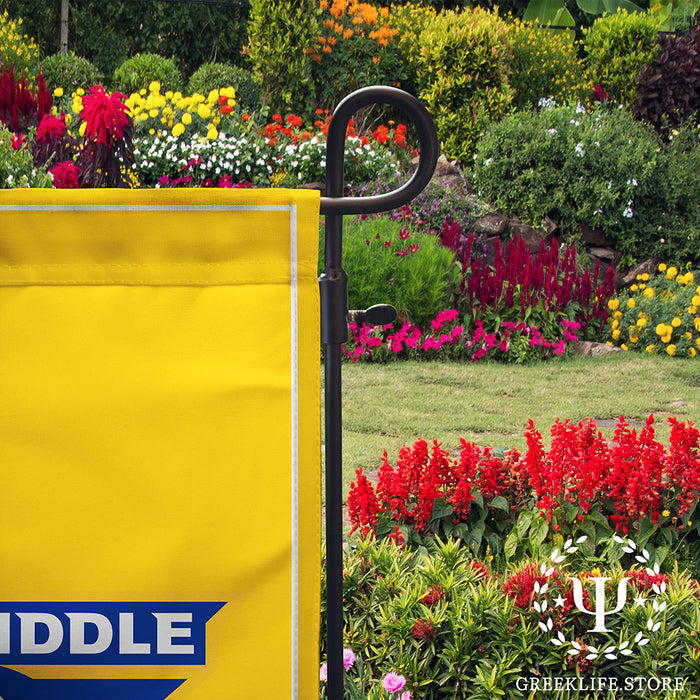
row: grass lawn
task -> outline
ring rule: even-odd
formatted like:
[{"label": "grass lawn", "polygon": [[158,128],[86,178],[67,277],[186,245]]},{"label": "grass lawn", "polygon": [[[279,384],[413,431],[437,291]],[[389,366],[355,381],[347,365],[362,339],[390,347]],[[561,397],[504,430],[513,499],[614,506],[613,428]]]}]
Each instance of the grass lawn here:
[{"label": "grass lawn", "polygon": [[622,415],[633,425],[642,423],[652,411],[656,417],[657,439],[667,445],[669,433],[666,418],[671,415],[700,424],[700,365],[699,361],[628,353],[617,353],[602,357],[587,358],[581,357],[521,366],[490,363],[400,362],[383,365],[347,363],[343,365],[344,491],[345,496],[356,469],[377,470],[384,449],[393,463],[400,447],[422,437],[430,442],[440,440],[454,455],[458,450],[460,437],[483,446],[526,447],[524,432],[531,417],[549,445],[549,428],[557,418],[578,421],[587,417],[595,418],[605,437],[611,437],[618,418]]}]

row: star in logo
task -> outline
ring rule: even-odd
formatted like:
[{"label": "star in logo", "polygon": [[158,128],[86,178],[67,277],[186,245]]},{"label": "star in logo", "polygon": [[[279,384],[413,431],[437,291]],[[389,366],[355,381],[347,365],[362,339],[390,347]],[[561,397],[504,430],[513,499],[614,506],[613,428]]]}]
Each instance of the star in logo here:
[{"label": "star in logo", "polygon": [[634,599],[635,605],[635,607],[637,607],[645,605],[646,601],[640,594]]},{"label": "star in logo", "polygon": [[554,602],[557,607],[563,607],[565,603],[565,599],[560,595],[555,598]]}]

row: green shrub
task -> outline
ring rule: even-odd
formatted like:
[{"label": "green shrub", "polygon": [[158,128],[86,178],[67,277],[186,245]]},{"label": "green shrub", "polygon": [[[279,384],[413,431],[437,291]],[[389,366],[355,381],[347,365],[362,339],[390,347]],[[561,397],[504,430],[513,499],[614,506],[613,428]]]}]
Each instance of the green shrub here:
[{"label": "green shrub", "polygon": [[560,102],[585,102],[592,92],[593,86],[587,75],[585,65],[578,57],[578,43],[574,41],[573,32],[554,30],[547,28],[535,27],[532,23],[517,20],[509,27],[513,40],[513,58],[511,66],[512,71],[509,80],[514,92],[513,105],[519,109],[537,106],[540,99],[551,97]]},{"label": "green shrub", "polygon": [[344,266],[349,278],[349,306],[354,309],[364,309],[379,303],[392,304],[402,317],[409,319],[419,326],[428,324],[438,311],[451,307],[459,277],[459,268],[455,262],[453,252],[441,246],[436,236],[417,232],[404,227],[400,221],[394,221],[387,217],[375,217],[364,220],[356,220],[348,225],[344,241]]},{"label": "green shrub", "polygon": [[481,196],[507,215],[517,215],[530,224],[540,227],[547,216],[558,224],[563,234],[578,237],[582,224],[600,230],[627,259],[648,257],[653,251],[656,243],[647,236],[650,227],[660,225],[662,217],[658,188],[669,184],[657,182],[660,140],[652,130],[634,119],[627,110],[609,111],[601,106],[588,113],[581,107],[556,106],[550,103],[538,111],[517,113],[489,126],[478,147],[473,170],[473,181]]},{"label": "green shrub", "polygon": [[173,59],[167,58],[154,54],[145,53],[136,55],[122,63],[115,71],[112,80],[112,89],[128,96],[143,89],[147,89],[152,81],[160,82],[161,92],[181,90],[182,84],[182,77]]},{"label": "green shrub", "polygon": [[506,24],[494,13],[477,8],[456,13],[451,11],[437,16],[421,34],[421,49],[419,72],[422,87],[420,96],[433,116],[444,151],[450,159],[457,158],[464,164],[471,160],[484,122],[496,119],[503,115],[511,101],[513,92],[508,82],[507,74],[512,54],[512,41]]},{"label": "green shrub", "polygon": [[280,0],[273,2],[266,0],[252,0],[248,30],[249,40],[247,50],[255,76],[262,88],[263,102],[277,112],[282,113],[294,110],[298,113],[310,112],[314,94],[311,73],[311,56],[319,31],[317,18],[318,8],[316,0]]},{"label": "green shrub", "polygon": [[16,149],[13,146],[13,141],[17,137],[4,126],[0,124],[0,189],[29,188],[52,188],[52,182],[50,177],[43,168],[36,169],[31,151],[26,144]]},{"label": "green shrub", "polygon": [[71,51],[66,54],[57,53],[42,60],[41,68],[49,90],[53,93],[56,88],[63,88],[65,94],[70,94],[80,88],[86,90],[93,85],[99,83],[102,77],[96,66],[86,59],[78,56]]},{"label": "green shrub", "polygon": [[0,17],[0,63],[9,71],[11,64],[15,74],[19,79],[23,74],[28,86],[35,86],[38,74],[39,49],[33,39],[22,33],[23,23],[21,18],[16,21],[10,18],[6,10]]},{"label": "green shrub", "polygon": [[663,263],[659,265],[659,274],[650,277],[648,273],[638,275],[637,280],[630,288],[609,301],[609,339],[612,343],[625,349],[681,357],[696,357],[700,351],[700,271],[680,273],[676,267]]},{"label": "green shrub", "polygon": [[700,25],[696,25],[684,35],[667,34],[659,39],[660,49],[655,59],[644,66],[637,78],[638,85],[637,98],[632,107],[636,116],[650,123],[659,130],[671,128],[696,115],[700,106]]},{"label": "green shrub", "polygon": [[218,90],[223,87],[233,86],[236,94],[235,98],[240,112],[254,112],[260,109],[261,103],[260,87],[250,72],[240,67],[221,63],[205,63],[190,78],[187,85],[187,94],[198,93],[207,96],[211,90]]},{"label": "green shrub", "polygon": [[603,16],[597,19],[591,27],[584,30],[584,44],[589,72],[594,82],[598,83],[615,101],[629,105],[634,102],[637,92],[635,78],[646,64],[652,63],[659,50],[657,38],[658,20],[650,13],[635,12],[629,13],[621,8],[616,14]]},{"label": "green shrub", "polygon": [[392,26],[389,7],[378,8],[368,3],[332,3],[322,11],[319,20],[319,35],[316,40],[311,58],[317,101],[322,108],[333,109],[341,99],[354,90],[371,85],[391,84],[400,85],[408,78],[407,64],[402,57],[397,40],[399,29]]},{"label": "green shrub", "polygon": [[[405,676],[411,696],[423,700],[487,700],[491,698],[560,700],[622,697],[621,694],[575,693],[553,688],[552,677],[572,678],[575,687],[598,677],[615,677],[620,689],[627,678],[681,678],[684,683],[683,698],[696,700],[699,675],[696,636],[700,608],[697,582],[684,571],[650,575],[628,555],[622,555],[625,568],[619,563],[603,567],[597,559],[590,560],[580,567],[571,567],[572,555],[522,561],[499,576],[453,541],[430,543],[426,550],[414,552],[396,547],[392,542],[358,541],[344,555],[343,585],[345,622],[344,643],[357,657],[346,675],[346,686],[374,688],[384,674],[393,671]],[[625,576],[626,604],[618,616],[608,618],[609,628],[605,633],[592,633],[593,617],[581,613],[573,603],[573,576],[583,580],[592,576],[604,577],[614,591]],[[660,691],[650,693],[634,684],[623,695],[631,700],[667,700],[682,696]],[[590,645],[585,659],[577,654],[576,642]],[[538,689],[526,687],[536,680],[551,682],[548,690],[542,681]],[[558,595],[568,601],[563,605],[554,603]],[[589,582],[585,588],[592,596],[594,586]],[[636,604],[634,597],[646,599],[644,604]],[[347,688],[348,697],[361,697]],[[626,653],[610,654],[619,648]]]}]

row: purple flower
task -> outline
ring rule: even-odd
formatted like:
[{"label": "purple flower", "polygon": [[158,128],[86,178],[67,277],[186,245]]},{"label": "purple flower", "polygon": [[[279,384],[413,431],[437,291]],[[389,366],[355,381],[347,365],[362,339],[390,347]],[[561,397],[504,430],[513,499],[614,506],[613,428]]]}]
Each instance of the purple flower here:
[{"label": "purple flower", "polygon": [[382,679],[382,687],[388,692],[393,693],[397,693],[403,690],[406,684],[406,680],[404,676],[391,672]]}]

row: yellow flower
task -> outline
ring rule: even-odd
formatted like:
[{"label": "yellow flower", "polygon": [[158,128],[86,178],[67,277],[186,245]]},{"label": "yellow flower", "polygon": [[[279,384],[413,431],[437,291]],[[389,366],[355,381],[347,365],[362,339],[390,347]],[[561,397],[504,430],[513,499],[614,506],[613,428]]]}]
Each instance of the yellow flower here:
[{"label": "yellow flower", "polygon": [[637,284],[632,284],[630,288],[631,291],[637,291],[639,288]]},{"label": "yellow flower", "polygon": [[691,302],[694,306],[700,306],[700,294],[693,296]]},{"label": "yellow flower", "polygon": [[635,306],[635,300],[632,298],[630,298],[627,302],[627,307],[630,308],[634,308]]},{"label": "yellow flower", "polygon": [[676,346],[673,344],[669,344],[666,349],[667,354],[670,356],[674,356],[676,353]]},{"label": "yellow flower", "polygon": [[650,277],[649,274],[650,273],[644,273],[641,275],[642,281],[648,281]]},{"label": "yellow flower", "polygon": [[625,351],[629,350],[628,346],[627,345],[623,343],[620,347],[621,347],[621,349]]},{"label": "yellow flower", "polygon": [[160,84],[158,81],[154,80],[149,85],[149,91],[152,93],[159,93],[160,91]]},{"label": "yellow flower", "polygon": [[677,268],[672,266],[667,269],[666,273],[666,277],[669,281],[675,278],[677,274]]},{"label": "yellow flower", "polygon": [[677,328],[681,326],[682,322],[680,318],[676,317],[674,317],[671,323],[672,327]]},{"label": "yellow flower", "polygon": [[647,287],[644,291],[644,295],[646,298],[651,299],[654,295],[654,289],[651,287]]},{"label": "yellow flower", "polygon": [[657,354],[656,347],[654,344],[650,344],[645,348],[646,352],[650,353],[651,354]]},{"label": "yellow flower", "polygon": [[610,299],[608,303],[608,308],[612,311],[614,311],[618,309],[619,305],[619,300],[617,299]]},{"label": "yellow flower", "polygon": [[697,331],[700,332],[700,317],[695,317],[694,321],[694,325]]},{"label": "yellow flower", "polygon": [[79,133],[81,137],[84,137],[86,132],[87,124],[86,122],[82,122],[80,125],[79,129]]},{"label": "yellow flower", "polygon": [[619,326],[619,321],[618,319],[614,319],[612,323],[612,329],[613,331],[617,329]]},{"label": "yellow flower", "polygon": [[211,141],[216,140],[218,136],[218,132],[216,128],[213,124],[210,124],[208,130],[206,137],[206,139]]},{"label": "yellow flower", "polygon": [[662,512],[662,516],[664,517],[668,517],[670,515],[670,511],[668,509],[664,509]]},{"label": "yellow flower", "polygon": [[612,337],[614,341],[618,341],[620,338],[621,332],[619,329],[612,331]]},{"label": "yellow flower", "polygon": [[646,325],[647,321],[647,319],[643,317],[642,317],[638,319],[636,323],[637,327],[641,329],[642,328]]},{"label": "yellow flower", "polygon": [[63,88],[59,87],[57,87],[53,92],[53,96],[58,97],[62,97],[64,93]]},{"label": "yellow flower", "polygon": [[78,88],[75,94],[79,96],[83,96],[85,93],[84,89],[82,88]]},{"label": "yellow flower", "polygon": [[206,119],[210,116],[211,112],[210,108],[204,103],[200,103],[197,108],[197,113],[202,119]]},{"label": "yellow flower", "polygon": [[617,320],[621,319],[623,315],[621,311],[617,310],[613,315],[613,318]]},{"label": "yellow flower", "polygon": [[173,136],[178,137],[184,133],[185,131],[185,127],[183,123],[179,122],[173,126],[172,131]]},{"label": "yellow flower", "polygon": [[662,323],[661,323],[656,326],[655,331],[657,335],[662,336],[667,333],[666,332],[666,324]]},{"label": "yellow flower", "polygon": [[691,347],[689,347],[687,351],[688,356],[692,358],[696,357],[696,353],[697,355],[695,348]]},{"label": "yellow flower", "polygon": [[183,124],[188,125],[190,124],[192,120],[192,115],[188,112],[186,112],[182,114],[181,120]]},{"label": "yellow flower", "polygon": [[696,305],[692,305],[692,303],[688,308],[688,312],[692,315],[693,315],[697,312],[698,308]]},{"label": "yellow flower", "polygon": [[667,267],[666,264],[662,263],[661,262],[658,266],[658,268],[659,272],[663,272],[666,271]]}]

